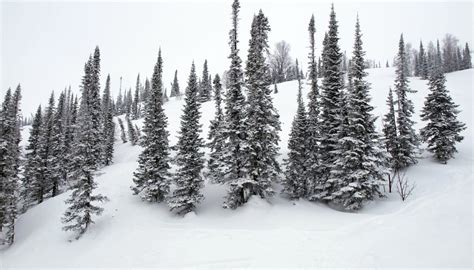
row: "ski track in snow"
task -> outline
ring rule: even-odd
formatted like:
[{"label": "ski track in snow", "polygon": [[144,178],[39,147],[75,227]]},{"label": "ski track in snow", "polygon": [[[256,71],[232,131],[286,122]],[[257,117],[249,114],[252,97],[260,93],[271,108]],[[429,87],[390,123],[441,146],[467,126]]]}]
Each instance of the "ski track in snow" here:
[{"label": "ski track in snow", "polygon": [[[472,261],[472,185],[473,175],[472,98],[474,69],[447,74],[447,86],[455,102],[461,106],[460,120],[467,124],[463,142],[458,145],[459,154],[446,165],[436,163],[427,151],[421,154],[418,164],[408,169],[407,176],[416,186],[413,195],[403,203],[395,192],[368,204],[358,213],[339,212],[323,204],[303,200],[292,202],[277,195],[268,202],[254,197],[244,206],[234,211],[221,208],[226,187],[207,183],[204,189],[205,200],[198,206],[196,214],[179,217],[170,212],[165,204],[151,204],[141,201],[130,189],[140,147],[122,143],[117,136],[113,164],[101,170],[97,178],[99,192],[109,197],[110,201],[104,204],[105,210],[80,240],[69,242],[74,236],[61,230],[60,219],[66,207],[63,201],[70,195],[70,191],[48,200],[20,216],[17,222],[15,244],[7,250],[0,251],[0,269],[23,267],[43,268],[64,267],[197,267],[212,268],[245,267],[459,267],[470,268]],[[289,132],[296,107],[297,82],[293,81],[278,85],[279,93],[273,96],[282,121],[280,161],[285,157]],[[368,80],[371,84],[372,103],[375,107],[374,114],[379,117],[377,123],[381,129],[381,119],[386,110],[385,99],[394,79],[394,68],[370,69]],[[165,105],[171,146],[176,143],[183,100],[172,99]],[[419,116],[427,91],[426,81],[410,78],[411,87],[419,92],[409,95],[415,105],[416,129],[422,126]],[[214,102],[208,102],[202,105],[203,138],[207,138],[208,123],[214,117]],[[28,129],[23,129],[23,146],[28,135]]]}]

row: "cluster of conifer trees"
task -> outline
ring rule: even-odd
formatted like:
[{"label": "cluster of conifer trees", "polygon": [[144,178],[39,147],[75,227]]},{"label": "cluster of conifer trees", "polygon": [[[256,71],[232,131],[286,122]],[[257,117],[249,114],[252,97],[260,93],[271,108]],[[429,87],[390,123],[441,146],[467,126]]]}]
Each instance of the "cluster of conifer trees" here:
[{"label": "cluster of conifer trees", "polygon": [[[437,72],[441,68],[445,73],[472,68],[470,47],[467,42],[463,48],[457,45],[457,39],[448,33],[443,41],[443,46],[440,51],[441,57],[438,57],[438,51],[440,44],[438,39],[435,46],[433,42],[429,42],[426,50],[421,40],[420,42],[419,49],[413,49],[411,53],[408,50],[407,55],[409,65],[410,75],[416,76],[426,80],[432,72]],[[407,50],[407,46],[405,46],[405,50]]]},{"label": "cluster of conifer trees", "polygon": [[[283,186],[282,193],[291,199],[304,199],[321,201],[343,210],[358,210],[367,201],[383,195],[381,190],[389,174],[416,163],[420,141],[426,142],[437,160],[446,163],[456,152],[455,144],[464,138],[459,134],[466,126],[457,119],[458,110],[445,86],[444,68],[439,43],[428,75],[430,92],[420,115],[427,123],[420,133],[416,133],[413,120],[414,106],[408,95],[413,92],[408,85],[409,70],[404,40],[401,35],[396,65],[395,95],[390,88],[387,102],[388,112],[384,117],[383,135],[377,132],[370,102],[370,85],[366,78],[366,62],[359,17],[356,21],[353,50],[345,71],[343,67],[344,55],[339,47],[338,24],[333,5],[330,14],[329,27],[324,39],[320,62],[316,60],[315,20],[313,15],[308,24],[309,46],[307,80],[309,89],[308,104],[304,103],[302,75],[298,71],[297,111],[292,124],[288,146],[289,152],[282,169],[277,161],[280,126],[279,116],[272,102],[272,75],[267,61],[269,22],[261,9],[253,18],[244,73],[238,45],[239,0],[234,0],[232,6],[232,27],[229,33],[230,67],[226,74],[226,92],[218,75],[211,79],[205,60],[201,81],[197,76],[193,61],[184,95],[185,104],[181,118],[178,142],[172,149],[169,144],[168,120],[163,108],[167,95],[163,82],[163,60],[160,49],[150,82],[147,78],[143,87],[138,74],[134,98],[129,90],[124,99],[120,93],[116,101],[111,96],[109,75],[100,98],[100,52],[98,46],[84,66],[80,98],[73,95],[70,89],[60,93],[56,104],[53,92],[45,109],[39,106],[33,119],[24,162],[20,156],[20,129],[22,121],[20,110],[21,87],[7,91],[0,113],[0,229],[6,244],[13,244],[15,217],[47,198],[56,196],[66,190],[72,189],[63,218],[64,230],[73,230],[78,239],[93,222],[92,215],[98,215],[104,210],[95,203],[108,200],[105,196],[93,193],[96,186],[94,176],[97,170],[112,163],[116,130],[114,116],[126,114],[127,133],[122,119],[117,117],[122,141],[143,147],[133,179],[132,192],[148,202],[166,202],[172,210],[181,215],[194,211],[203,198],[204,177],[215,183],[226,185],[228,190],[223,203],[224,208],[234,209],[244,204],[254,195],[267,199],[276,194],[272,186],[279,181]],[[213,96],[216,108],[206,143],[200,136],[201,103],[209,101]],[[176,71],[169,96],[181,96]],[[141,130],[131,121],[142,117],[144,121]],[[209,159],[205,161],[202,147],[210,147]],[[170,173],[171,163],[178,167],[174,173]],[[297,59],[294,68],[301,70]]]}]

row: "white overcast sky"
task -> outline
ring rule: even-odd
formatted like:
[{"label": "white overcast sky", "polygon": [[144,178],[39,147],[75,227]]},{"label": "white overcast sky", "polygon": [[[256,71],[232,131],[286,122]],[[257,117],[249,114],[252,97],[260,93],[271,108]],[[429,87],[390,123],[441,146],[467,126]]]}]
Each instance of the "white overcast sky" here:
[{"label": "white overcast sky", "polygon": [[[59,91],[70,85],[74,91],[78,91],[85,61],[96,45],[100,46],[102,57],[102,86],[109,72],[112,79],[112,90],[115,97],[118,93],[119,79],[122,75],[124,88],[134,87],[137,74],[150,77],[160,46],[164,59],[164,84],[168,87],[177,68],[181,87],[185,87],[192,59],[201,73],[204,60],[208,58],[210,73],[222,73],[229,65],[228,33],[230,26],[231,0],[211,1],[167,1],[123,2],[105,1],[59,2],[55,1],[11,2],[0,0],[1,32],[1,54],[0,101],[7,89],[21,83],[23,91],[22,109],[25,116],[31,114],[40,102],[45,104],[51,91]],[[462,44],[473,41],[473,1],[460,2],[448,1],[363,1],[334,1],[339,27],[341,48],[349,54],[352,49],[354,25],[358,13],[360,18],[364,44],[368,58],[384,62],[396,53],[399,36],[403,31],[406,41],[418,46],[420,39],[424,41],[440,39],[448,32],[458,37]],[[331,1],[269,1],[241,0],[240,25],[239,29],[241,56],[245,62],[251,21],[253,15],[261,8],[268,18],[272,29],[269,35],[271,45],[280,40],[285,40],[290,43],[292,56],[299,58],[301,63],[306,63],[308,38],[307,27],[311,14],[315,14],[318,52],[321,46],[322,37],[327,29]]]}]

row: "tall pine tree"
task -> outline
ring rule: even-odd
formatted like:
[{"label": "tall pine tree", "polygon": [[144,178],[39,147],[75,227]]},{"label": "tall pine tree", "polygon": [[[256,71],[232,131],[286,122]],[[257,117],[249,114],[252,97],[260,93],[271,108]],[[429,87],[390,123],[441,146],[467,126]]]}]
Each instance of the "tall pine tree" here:
[{"label": "tall pine tree", "polygon": [[21,88],[19,84],[12,96],[10,88],[7,91],[0,112],[0,232],[4,232],[4,238],[0,239],[0,243],[4,243],[8,245],[13,244],[15,236],[15,222],[17,217],[18,193],[18,185],[20,158],[20,148],[19,144],[21,140],[20,133],[20,120],[21,118],[20,111]]},{"label": "tall pine tree", "polygon": [[72,176],[75,181],[72,186],[72,193],[70,197],[66,202],[68,206],[62,218],[64,225],[63,230],[75,232],[77,240],[81,237],[93,223],[92,216],[101,214],[104,209],[93,204],[95,202],[102,202],[107,200],[107,197],[99,194],[93,194],[94,189],[98,186],[94,180],[95,171],[97,170],[99,161],[97,155],[101,152],[95,147],[98,147],[96,138],[101,136],[98,129],[100,112],[100,105],[98,111],[97,106],[98,100],[92,100],[98,97],[98,74],[99,66],[98,47],[96,51],[94,58],[89,59],[85,66],[85,74],[82,81],[82,94],[81,103],[78,115],[76,136],[73,147],[74,151]]},{"label": "tall pine tree", "polygon": [[258,15],[254,16],[249,44],[248,56],[246,64],[246,83],[248,90],[248,105],[246,111],[246,125],[247,137],[245,150],[246,160],[246,167],[248,175],[247,179],[240,183],[246,195],[240,203],[245,203],[251,195],[258,195],[262,198],[267,198],[273,195],[272,183],[278,180],[281,171],[278,163],[276,159],[279,149],[278,145],[279,137],[278,133],[281,129],[278,113],[273,104],[270,86],[271,82],[269,66],[267,65],[265,57],[268,49],[268,34],[270,27],[267,19],[260,9]]},{"label": "tall pine tree", "polygon": [[53,164],[51,164],[52,158],[52,145],[53,129],[55,110],[56,112],[55,105],[54,93],[52,93],[49,99],[48,105],[45,110],[45,113],[43,119],[43,124],[41,134],[40,143],[40,147],[41,165],[40,169],[41,173],[41,189],[39,193],[41,194],[38,203],[42,203],[43,199],[50,195],[49,193],[52,191],[52,170]]},{"label": "tall pine tree", "polygon": [[208,67],[208,63],[207,60],[205,60],[203,68],[202,80],[199,84],[199,88],[200,90],[199,95],[199,99],[201,102],[205,102],[211,100],[211,96],[212,86],[209,77]]},{"label": "tall pine tree", "polygon": [[456,142],[460,142],[463,138],[459,133],[465,129],[465,124],[461,123],[457,118],[458,111],[457,106],[453,101],[445,85],[446,79],[439,65],[436,71],[431,74],[428,84],[430,92],[427,96],[421,114],[421,119],[427,122],[425,127],[421,128],[421,134],[422,140],[428,144],[428,151],[432,152],[437,160],[445,164],[452,158],[457,151],[455,146]]},{"label": "tall pine tree", "polygon": [[375,118],[372,114],[373,107],[369,104],[371,99],[369,94],[370,86],[366,79],[364,52],[362,48],[362,35],[358,18],[357,17],[353,55],[350,62],[348,86],[347,91],[341,104],[343,111],[341,115],[341,126],[339,130],[339,140],[334,152],[336,159],[334,165],[331,169],[328,181],[334,183],[335,189],[326,198],[347,210],[356,210],[362,208],[362,203],[382,195],[380,188],[383,183],[386,172],[384,151],[381,147],[381,139],[375,129]]},{"label": "tall pine tree", "polygon": [[428,61],[423,45],[423,44],[420,40],[420,46],[418,59],[419,65],[419,76],[424,80],[428,78]]},{"label": "tall pine tree", "polygon": [[102,132],[104,141],[103,145],[102,154],[102,162],[106,167],[112,163],[114,148],[113,149],[115,138],[115,124],[113,120],[113,115],[112,100],[110,92],[110,75],[108,75],[107,78],[102,99]]},{"label": "tall pine tree", "polygon": [[24,212],[37,203],[42,195],[40,193],[42,185],[41,178],[41,170],[42,162],[40,154],[40,141],[42,121],[42,110],[40,105],[36,111],[30,131],[30,135],[28,139],[28,144],[26,148],[26,161],[24,169],[23,182],[23,187],[21,195],[22,201],[22,212]]},{"label": "tall pine tree", "polygon": [[319,180],[319,145],[320,139],[319,122],[320,106],[319,102],[320,96],[318,85],[318,72],[315,56],[315,32],[316,32],[314,19],[314,15],[312,15],[308,27],[310,46],[308,69],[308,82],[310,86],[308,107],[307,132],[307,163],[306,167],[307,173],[306,177],[305,196],[309,197],[314,194],[314,190]]},{"label": "tall pine tree", "polygon": [[132,120],[135,120],[139,118],[140,117],[139,102],[139,95],[141,87],[140,78],[140,74],[138,74],[137,77],[136,87],[135,89],[134,96],[131,107],[131,116]]},{"label": "tall pine tree", "polygon": [[185,103],[181,120],[181,125],[177,146],[176,163],[178,167],[174,177],[176,185],[173,195],[169,200],[169,205],[171,210],[175,210],[180,214],[185,214],[194,211],[196,207],[204,198],[201,192],[204,184],[201,174],[204,164],[203,153],[200,148],[204,146],[202,138],[200,138],[201,126],[199,122],[201,117],[200,108],[200,103],[198,99],[198,86],[194,63],[192,65],[185,96]]},{"label": "tall pine tree", "polygon": [[395,108],[392,89],[390,88],[386,103],[388,107],[388,112],[384,115],[383,122],[383,130],[385,141],[385,145],[386,149],[390,156],[389,157],[390,167],[395,170],[397,170],[401,167],[398,163],[398,150],[399,152],[398,143],[397,126]]},{"label": "tall pine tree", "polygon": [[59,97],[58,104],[57,108],[53,117],[53,122],[51,138],[51,151],[50,160],[48,160],[49,167],[48,169],[50,172],[49,177],[52,183],[52,187],[51,196],[53,197],[59,194],[61,190],[60,189],[66,182],[67,173],[66,166],[66,160],[63,153],[67,152],[65,141],[65,128],[64,121],[65,99],[66,97],[64,92],[62,92]]},{"label": "tall pine tree", "polygon": [[341,123],[341,107],[342,91],[344,87],[343,82],[343,74],[340,69],[342,56],[338,43],[339,39],[338,34],[338,26],[333,5],[330,14],[329,29],[327,33],[326,43],[323,50],[323,65],[324,69],[322,85],[321,100],[320,129],[321,138],[320,141],[320,182],[316,185],[314,199],[321,199],[328,195],[331,191],[333,183],[327,181],[331,168],[334,164],[336,157],[333,153],[337,146],[339,137],[339,130]]},{"label": "tall pine tree", "polygon": [[164,112],[162,99],[163,91],[162,75],[163,73],[163,62],[160,49],[151,82],[151,87],[146,107],[143,131],[142,145],[144,149],[140,155],[138,160],[139,166],[135,172],[133,181],[135,185],[133,188],[134,193],[140,195],[142,199],[151,202],[162,202],[169,192],[170,181],[169,164],[169,146],[167,126],[167,118]]},{"label": "tall pine tree", "polygon": [[244,151],[246,136],[246,129],[244,121],[244,112],[246,103],[245,98],[242,92],[243,82],[242,61],[239,55],[238,42],[238,15],[240,8],[240,4],[238,0],[234,0],[232,6],[232,27],[229,33],[229,43],[231,51],[230,56],[231,64],[227,74],[227,80],[228,88],[226,93],[225,106],[225,111],[226,131],[225,129],[226,144],[223,156],[225,167],[225,182],[229,184],[229,188],[224,207],[234,208],[241,204],[242,199],[244,195],[243,190],[240,185],[240,181],[246,176]]},{"label": "tall pine tree", "polygon": [[216,74],[213,82],[214,86],[215,112],[215,116],[213,120],[211,120],[208,137],[209,143],[208,145],[210,149],[210,156],[207,165],[209,171],[208,176],[213,182],[219,183],[223,183],[224,169],[224,165],[222,161],[224,147],[225,145],[224,129],[225,129],[224,117],[224,113],[222,109],[222,86],[219,75]]},{"label": "tall pine tree", "polygon": [[177,76],[177,70],[175,70],[175,72],[173,82],[171,86],[170,97],[180,96],[181,95],[180,91],[179,84]]},{"label": "tall pine tree", "polygon": [[397,158],[397,162],[401,168],[417,163],[416,157],[416,153],[419,142],[413,126],[415,122],[411,119],[414,112],[414,107],[412,101],[409,99],[408,94],[417,92],[410,89],[408,83],[408,76],[409,76],[403,35],[400,36],[399,49],[396,65],[395,92],[397,96],[397,111],[398,145],[399,149]]},{"label": "tall pine tree", "polygon": [[[288,144],[288,151],[289,149],[288,157],[285,161],[286,168],[285,173],[285,177],[283,183],[283,188],[282,192],[292,199],[297,199],[305,197],[307,193],[307,179],[308,175],[306,166],[309,165],[308,158],[308,154],[310,150],[309,143],[310,135],[309,137],[308,119],[302,95],[302,82],[298,73],[297,80],[298,80],[297,111],[292,123],[292,127]],[[298,69],[298,62],[296,59],[296,66]],[[313,76],[317,76],[315,73]]]},{"label": "tall pine tree", "polygon": [[462,64],[462,69],[468,69],[472,68],[471,55],[470,50],[467,42],[463,51]]}]

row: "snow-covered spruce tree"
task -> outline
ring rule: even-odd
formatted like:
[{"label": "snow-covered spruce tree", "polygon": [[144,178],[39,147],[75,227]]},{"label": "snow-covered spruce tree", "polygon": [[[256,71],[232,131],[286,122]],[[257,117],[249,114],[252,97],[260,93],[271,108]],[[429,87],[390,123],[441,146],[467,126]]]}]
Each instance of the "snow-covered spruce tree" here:
[{"label": "snow-covered spruce tree", "polygon": [[226,128],[225,133],[226,141],[226,145],[224,150],[223,159],[225,166],[225,181],[229,186],[227,195],[223,207],[234,209],[245,202],[243,188],[240,181],[246,177],[246,171],[244,167],[245,163],[245,157],[243,153],[246,139],[246,129],[244,121],[244,112],[246,103],[245,98],[242,92],[243,82],[242,61],[239,55],[237,29],[238,31],[238,16],[240,5],[239,0],[234,0],[232,6],[232,27],[229,33],[229,43],[231,51],[229,57],[231,60],[231,64],[227,74],[227,79],[228,87],[226,92],[225,107],[225,114]]},{"label": "snow-covered spruce tree", "polygon": [[279,137],[278,133],[281,129],[278,112],[273,105],[270,86],[271,80],[269,67],[266,62],[265,56],[268,49],[268,34],[270,27],[267,19],[261,10],[253,19],[246,66],[246,83],[248,91],[248,105],[245,112],[245,123],[247,135],[246,145],[244,149],[246,164],[245,164],[248,175],[241,183],[244,190],[244,203],[248,200],[251,195],[258,195],[262,198],[267,198],[273,196],[274,192],[271,184],[279,179],[280,167],[276,159],[278,155],[279,148],[278,145]]},{"label": "snow-covered spruce tree", "polygon": [[124,112],[125,114],[129,114],[131,113],[132,105],[133,101],[131,88],[128,88],[130,89],[126,92],[125,101],[125,108]]},{"label": "snow-covered spruce tree", "polygon": [[11,150],[9,147],[9,142],[13,141],[13,134],[11,120],[9,117],[9,110],[10,104],[12,99],[11,88],[6,91],[0,112],[0,180],[0,231],[3,231],[4,224],[6,223],[7,207],[7,195],[5,191],[6,186],[10,180],[13,174],[12,165],[11,167],[12,159]]},{"label": "snow-covered spruce tree", "polygon": [[[116,102],[115,107],[115,115],[119,115],[123,113],[124,102],[124,98],[122,94],[122,90],[120,85],[119,91]],[[122,78],[120,78],[120,83],[121,85]]]},{"label": "snow-covered spruce tree", "polygon": [[[70,111],[68,119],[68,122],[66,127],[65,140],[66,149],[72,149],[72,146],[75,140],[75,138],[77,127],[78,100],[77,97],[71,97],[71,101],[69,109]],[[74,151],[68,151],[66,154],[66,160],[67,180],[68,184],[71,180],[70,178],[71,174],[69,173],[72,172],[74,167],[73,160]]]},{"label": "snow-covered spruce tree", "polygon": [[417,149],[419,144],[418,139],[414,129],[414,121],[411,119],[414,112],[414,107],[412,101],[408,98],[408,94],[417,92],[410,89],[408,83],[408,69],[406,59],[405,45],[404,44],[403,35],[400,36],[399,49],[396,64],[395,92],[397,96],[397,120],[398,144],[399,152],[398,150],[397,162],[401,168],[417,163],[416,156]]},{"label": "snow-covered spruce tree", "polygon": [[196,207],[204,198],[201,192],[204,182],[201,175],[201,171],[204,166],[204,154],[200,148],[204,146],[203,140],[199,136],[201,130],[200,119],[201,115],[200,110],[200,102],[198,99],[198,86],[194,63],[193,61],[187,87],[185,94],[185,103],[181,120],[181,129],[180,127],[178,142],[176,146],[177,150],[176,161],[178,168],[173,178],[176,184],[176,188],[168,202],[171,210],[176,210],[178,214],[182,215],[194,211]]},{"label": "snow-covered spruce tree", "polygon": [[169,192],[170,181],[169,148],[167,125],[167,118],[164,112],[162,96],[163,94],[163,85],[162,81],[163,67],[162,69],[163,62],[160,49],[157,61],[155,65],[151,82],[151,86],[145,112],[144,124],[142,129],[143,133],[141,144],[144,148],[140,155],[138,161],[139,165],[137,169],[134,173],[133,181],[135,185],[131,188],[137,196],[138,195],[144,200],[151,202],[162,202]]},{"label": "snow-covered spruce tree", "polygon": [[139,94],[141,86],[140,79],[140,74],[138,74],[137,77],[136,87],[135,89],[134,96],[131,107],[131,116],[132,120],[135,120],[139,118],[140,117],[139,104]]},{"label": "snow-covered spruce tree", "polygon": [[200,102],[205,102],[211,100],[212,85],[209,79],[208,65],[207,60],[205,60],[203,68],[202,80],[199,84],[199,98]]},{"label": "snow-covered spruce tree", "polygon": [[39,193],[42,187],[41,172],[42,160],[40,156],[40,141],[42,121],[42,110],[40,104],[34,116],[27,147],[25,148],[26,152],[26,162],[24,168],[21,196],[22,203],[22,207],[21,211],[22,213],[32,206],[38,203],[42,194]]},{"label": "snow-covered spruce tree", "polygon": [[54,91],[51,95],[43,117],[43,124],[41,132],[40,141],[40,150],[41,164],[40,168],[41,176],[41,189],[39,193],[41,194],[38,203],[42,203],[43,199],[50,195],[50,193],[52,190],[52,164],[50,163],[52,159],[52,140],[53,130],[54,116],[56,111],[55,106]]},{"label": "snow-covered spruce tree", "polygon": [[177,70],[175,70],[174,78],[171,86],[170,97],[180,96],[181,95],[180,91],[179,84],[177,76]]},{"label": "snow-covered spruce tree", "polygon": [[94,87],[97,87],[97,73],[98,67],[97,56],[93,60],[91,57],[85,66],[85,74],[82,81],[82,94],[81,103],[78,115],[76,137],[73,146],[74,155],[73,157],[74,171],[72,171],[72,177],[74,180],[71,197],[65,201],[68,206],[62,218],[64,225],[63,230],[68,231],[72,231],[76,233],[76,239],[78,239],[86,232],[90,225],[94,223],[92,219],[92,215],[100,215],[104,209],[93,204],[95,202],[102,202],[108,200],[105,196],[98,194],[93,195],[93,192],[97,185],[94,180],[94,173],[98,166],[98,162],[95,149],[97,141],[96,139],[100,134],[94,121],[97,113],[96,103],[91,101],[92,97],[97,97]]},{"label": "snow-covered spruce tree", "polygon": [[400,169],[400,165],[398,163],[398,142],[397,127],[395,109],[394,101],[393,96],[392,90],[390,87],[386,103],[388,108],[388,112],[384,115],[383,122],[383,130],[385,142],[385,146],[387,151],[390,156],[389,157],[390,167],[396,171],[396,170]]},{"label": "snow-covered spruce tree", "polygon": [[102,133],[103,139],[102,160],[102,164],[106,166],[110,165],[112,163],[114,148],[113,149],[115,138],[115,124],[113,120],[113,116],[112,99],[110,93],[110,75],[108,75],[107,78],[102,99]]},{"label": "snow-covered spruce tree", "polygon": [[333,153],[337,146],[339,135],[339,130],[341,123],[341,109],[340,107],[342,95],[342,91],[344,87],[343,82],[343,74],[340,69],[341,67],[341,59],[342,55],[338,43],[338,25],[336,20],[336,16],[333,5],[331,8],[329,27],[323,57],[324,74],[323,75],[321,98],[320,103],[321,108],[320,119],[320,167],[319,176],[321,180],[317,183],[312,199],[322,199],[330,194],[334,188],[332,183],[328,182],[329,173],[337,157]]},{"label": "snow-covered spruce tree", "polygon": [[118,118],[118,121],[121,132],[121,139],[123,143],[127,143],[128,142],[123,122],[121,118]]},{"label": "snow-covered spruce tree", "polygon": [[462,69],[468,69],[472,68],[471,55],[470,50],[467,42],[463,51],[462,63],[461,65]]},{"label": "snow-covered spruce tree", "polygon": [[146,77],[145,82],[143,89],[143,94],[141,96],[142,101],[144,102],[144,105],[145,107],[148,100],[150,89],[151,88],[149,79],[147,78]]},{"label": "snow-covered spruce tree", "polygon": [[380,136],[375,130],[375,118],[372,114],[373,107],[369,104],[371,99],[369,94],[370,86],[366,79],[364,52],[362,48],[362,44],[359,20],[357,17],[355,34],[354,49],[350,65],[347,93],[343,94],[341,101],[341,123],[338,142],[333,152],[337,158],[330,170],[328,182],[333,183],[334,190],[324,198],[338,205],[346,210],[359,210],[365,201],[370,200],[382,195],[380,188],[384,181],[384,177],[386,173],[384,152],[380,147]]},{"label": "snow-covered spruce tree", "polygon": [[428,62],[425,50],[424,49],[423,44],[420,40],[419,57],[418,55],[419,73],[418,75],[424,80],[428,79]]},{"label": "snow-covered spruce tree", "polygon": [[67,171],[66,168],[66,160],[64,155],[67,151],[65,144],[65,127],[64,122],[65,98],[65,94],[66,93],[62,92],[59,97],[58,104],[53,118],[51,138],[51,154],[47,162],[49,167],[49,177],[52,185],[51,196],[54,197],[61,192],[61,188],[66,182]]},{"label": "snow-covered spruce tree", "polygon": [[71,88],[70,87],[68,91],[67,104],[67,110],[65,128],[65,141],[66,149],[70,149],[70,147],[74,139],[75,127],[76,122],[77,118],[77,109],[78,104],[77,99],[71,92]]},{"label": "snow-covered spruce tree", "polygon": [[[309,165],[308,160],[308,153],[309,149],[308,141],[310,137],[309,135],[308,120],[302,94],[302,82],[298,73],[297,80],[298,80],[297,111],[292,123],[292,127],[288,144],[288,151],[289,149],[288,157],[285,161],[285,165],[286,167],[282,193],[286,194],[290,199],[297,199],[305,197],[307,193],[307,179],[308,175],[306,166]],[[296,66],[298,69],[298,62],[296,59]]]},{"label": "snow-covered spruce tree", "polygon": [[137,144],[138,140],[138,136],[137,136],[135,128],[128,114],[127,114],[125,118],[126,120],[127,125],[127,129],[128,137],[132,145],[133,146]]},{"label": "snow-covered spruce tree", "polygon": [[101,161],[103,145],[103,138],[104,137],[100,136],[102,130],[101,115],[100,87],[100,51],[98,45],[95,49],[94,54],[92,59],[91,72],[91,80],[87,90],[88,106],[90,110],[91,118],[92,129],[97,136],[92,138],[93,147],[92,150],[92,154],[96,164],[96,169],[101,165]]},{"label": "snow-covered spruce tree", "polygon": [[320,105],[319,102],[320,97],[318,85],[318,72],[315,53],[315,31],[316,33],[314,18],[312,14],[308,27],[310,45],[309,48],[310,49],[308,57],[308,83],[310,87],[308,96],[309,100],[308,104],[307,129],[307,162],[306,169],[307,171],[305,191],[306,192],[305,196],[310,197],[314,194],[316,186],[319,182],[320,177],[319,172],[319,143],[320,139],[319,122]]},{"label": "snow-covered spruce tree", "polygon": [[455,146],[456,142],[460,142],[464,137],[459,134],[467,127],[456,118],[459,112],[458,107],[453,101],[445,85],[445,76],[439,67],[437,71],[431,74],[428,84],[430,92],[427,96],[421,114],[421,119],[427,122],[425,127],[422,128],[420,132],[423,141],[428,143],[428,151],[432,152],[435,158],[442,163],[446,164],[448,160],[452,158],[457,151]]},{"label": "snow-covered spruce tree", "polygon": [[326,64],[324,59],[326,59],[327,50],[328,38],[328,34],[326,31],[324,37],[322,44],[322,50],[320,60],[321,66],[320,64],[319,72],[320,76],[318,77],[322,78],[326,72],[326,68],[325,64]]},{"label": "snow-covered spruce tree", "polygon": [[223,179],[224,173],[223,167],[224,165],[222,161],[223,154],[223,150],[225,145],[224,129],[225,129],[224,117],[224,113],[221,106],[222,100],[222,86],[219,75],[216,74],[213,82],[214,86],[215,114],[214,118],[210,124],[208,138],[209,142],[208,146],[210,149],[210,154],[209,159],[207,165],[209,171],[208,176],[210,180],[216,183],[223,183]]},{"label": "snow-covered spruce tree", "polygon": [[418,77],[420,76],[420,68],[419,55],[415,50],[414,52],[414,61],[413,76]]},{"label": "snow-covered spruce tree", "polygon": [[12,96],[10,88],[8,89],[4,99],[0,113],[0,232],[4,232],[4,238],[0,240],[0,244],[5,244],[9,245],[13,244],[15,235],[15,222],[17,217],[18,193],[18,186],[20,155],[20,148],[19,143],[21,139],[20,134],[20,119],[21,119],[19,106],[21,97],[21,88],[19,84]]}]

